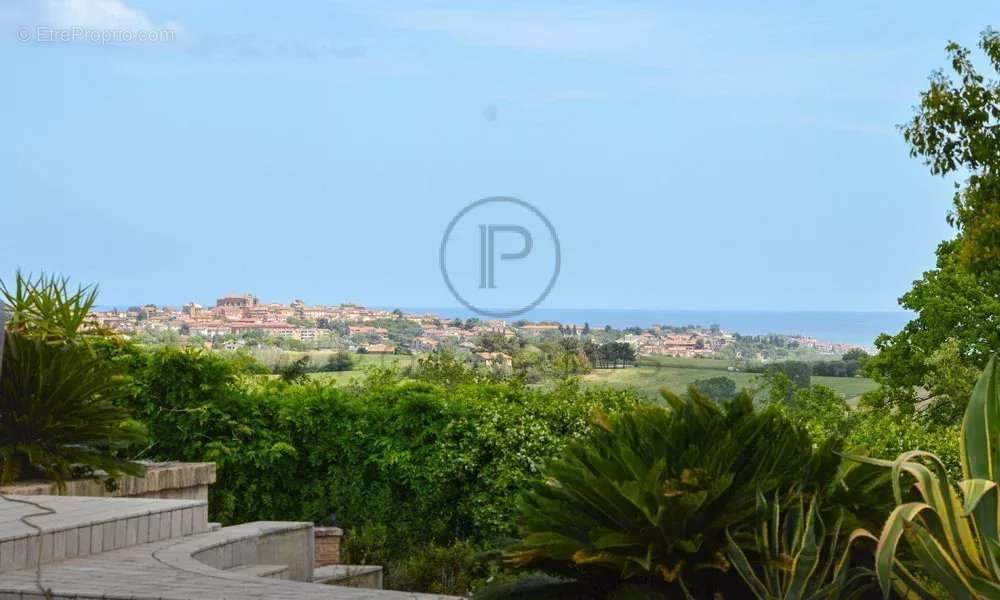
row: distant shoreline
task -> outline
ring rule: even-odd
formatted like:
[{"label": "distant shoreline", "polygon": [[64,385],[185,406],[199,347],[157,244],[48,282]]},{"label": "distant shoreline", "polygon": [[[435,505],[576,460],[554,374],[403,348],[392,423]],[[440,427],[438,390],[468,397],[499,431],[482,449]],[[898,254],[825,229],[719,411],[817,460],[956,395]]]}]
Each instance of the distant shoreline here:
[{"label": "distant shoreline", "polygon": [[[582,325],[587,322],[592,328],[602,328],[608,325],[616,329],[631,327],[647,328],[657,324],[680,327],[689,325],[707,327],[716,323],[723,330],[742,335],[780,335],[808,337],[827,342],[852,344],[872,348],[876,337],[881,333],[896,334],[915,315],[907,311],[852,311],[673,309],[654,310],[642,309],[572,309],[540,308],[505,321],[512,323],[522,319],[535,322],[556,321],[564,325]],[[408,314],[432,314],[442,318],[471,318],[480,316],[466,308],[452,307],[373,306],[369,308],[389,310],[399,308]],[[126,305],[100,305],[95,310],[125,309]]]},{"label": "distant shoreline", "polygon": [[[800,335],[828,342],[849,343],[872,348],[875,339],[880,333],[896,334],[915,316],[907,311],[804,311],[671,309],[661,310],[631,309],[536,309],[518,317],[506,320],[512,322],[522,319],[533,321],[557,321],[565,325],[588,323],[593,328],[603,328],[606,324],[618,329],[629,327],[649,327],[655,324],[678,326],[692,325],[699,326],[719,325],[721,329],[742,335]],[[468,318],[478,316],[471,311],[463,308],[399,306],[404,312],[418,314],[430,313],[447,318]],[[377,307],[391,310],[397,307]]]}]

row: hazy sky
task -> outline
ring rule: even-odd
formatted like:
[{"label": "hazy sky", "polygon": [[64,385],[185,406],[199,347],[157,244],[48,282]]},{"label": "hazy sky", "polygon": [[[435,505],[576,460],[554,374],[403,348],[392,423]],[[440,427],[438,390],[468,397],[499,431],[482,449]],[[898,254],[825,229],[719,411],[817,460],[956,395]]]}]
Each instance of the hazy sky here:
[{"label": "hazy sky", "polygon": [[[265,299],[412,306],[456,306],[437,268],[439,244],[447,224],[464,206],[486,196],[515,196],[541,209],[559,233],[562,273],[543,308],[887,309],[933,261],[933,247],[946,236],[952,182],[934,178],[909,153],[894,126],[907,118],[932,69],[943,66],[949,38],[972,46],[995,13],[995,2],[572,2],[274,1],[4,0],[0,5],[0,133],[0,277],[42,269],[101,284],[103,304],[208,302],[228,291],[253,291]],[[124,34],[164,30],[174,38],[150,42],[46,41],[53,31]]]}]

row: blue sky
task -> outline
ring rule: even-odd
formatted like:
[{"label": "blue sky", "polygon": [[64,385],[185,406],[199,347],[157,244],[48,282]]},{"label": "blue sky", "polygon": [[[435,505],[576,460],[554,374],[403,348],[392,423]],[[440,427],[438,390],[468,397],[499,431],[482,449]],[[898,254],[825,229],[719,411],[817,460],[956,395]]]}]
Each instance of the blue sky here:
[{"label": "blue sky", "polygon": [[[945,223],[953,182],[932,177],[908,152],[894,125],[907,119],[931,70],[945,65],[943,46],[951,39],[973,46],[992,13],[988,2],[661,2],[238,2],[107,0],[6,0],[0,7],[0,67],[4,91],[0,124],[6,143],[0,146],[0,277],[43,269],[101,285],[103,304],[209,302],[222,293],[247,290],[269,300],[358,301],[374,305],[455,306],[438,270],[438,247],[449,220],[467,204],[487,196],[516,196],[540,208],[558,231],[563,255],[560,277],[543,308],[887,309],[933,261],[934,246],[952,233]],[[170,30],[173,40],[139,43],[39,42],[43,31],[74,29],[103,32]]]}]

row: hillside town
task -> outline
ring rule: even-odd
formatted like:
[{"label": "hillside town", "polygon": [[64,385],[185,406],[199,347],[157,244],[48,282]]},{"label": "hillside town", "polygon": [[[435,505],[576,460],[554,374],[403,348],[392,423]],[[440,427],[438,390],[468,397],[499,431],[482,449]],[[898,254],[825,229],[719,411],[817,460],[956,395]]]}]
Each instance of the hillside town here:
[{"label": "hillside town", "polygon": [[[409,354],[430,352],[443,348],[453,348],[483,355],[480,341],[483,336],[497,335],[525,340],[571,337],[625,342],[640,356],[663,356],[688,358],[713,357],[749,338],[711,326],[676,327],[657,325],[646,328],[633,327],[621,330],[599,325],[540,322],[468,319],[448,319],[432,314],[410,314],[402,311],[371,308],[352,303],[308,305],[299,298],[287,304],[262,302],[253,293],[223,295],[210,308],[194,302],[177,307],[149,304],[121,309],[103,309],[91,313],[96,325],[130,337],[142,339],[177,338],[212,349],[237,350],[266,343],[296,349],[338,349],[367,354]],[[793,335],[766,335],[771,343],[811,350],[820,355],[841,355],[856,346]],[[767,360],[767,355],[755,351],[753,356],[737,357],[753,360]]]}]

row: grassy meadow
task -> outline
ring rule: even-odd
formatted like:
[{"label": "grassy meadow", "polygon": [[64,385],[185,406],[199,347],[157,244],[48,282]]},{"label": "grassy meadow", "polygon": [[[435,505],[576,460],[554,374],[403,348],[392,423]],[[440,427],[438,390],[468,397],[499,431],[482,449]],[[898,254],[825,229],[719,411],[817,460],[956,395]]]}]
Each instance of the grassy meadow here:
[{"label": "grassy meadow", "polygon": [[[418,357],[410,355],[360,354],[351,354],[354,364],[353,369],[349,371],[310,373],[310,377],[326,381],[332,381],[338,383],[346,383],[353,379],[360,380],[364,378],[368,367],[394,367],[402,368],[413,364]],[[289,352],[290,360],[295,360],[304,355],[309,355],[313,364],[324,365],[328,359],[335,351],[314,351],[310,352]]]},{"label": "grassy meadow", "polygon": [[[585,381],[596,384],[605,384],[615,386],[631,386],[652,397],[658,397],[659,389],[664,386],[676,393],[684,392],[690,384],[698,380],[722,376],[732,379],[739,388],[747,387],[757,374],[751,373],[728,371],[729,362],[722,360],[704,358],[642,357],[638,366],[621,369],[596,369],[584,377]],[[830,387],[850,400],[875,387],[875,383],[869,379],[813,376],[812,383]]]},{"label": "grassy meadow", "polygon": [[[620,387],[631,386],[651,397],[657,398],[659,389],[664,386],[677,393],[684,392],[693,381],[721,376],[730,377],[740,389],[749,386],[756,374],[728,370],[729,364],[726,360],[707,358],[686,358],[660,356],[656,357],[642,357],[636,367],[617,369],[596,369],[584,377],[585,382]],[[418,357],[407,355],[379,355],[351,354],[355,366],[351,371],[310,373],[310,377],[340,384],[363,379],[368,368],[373,366],[402,368],[413,364]],[[812,382],[830,387],[850,400],[875,387],[875,383],[865,378],[848,378],[813,376]],[[287,363],[308,355],[314,365],[324,365],[334,351],[282,352],[282,362]]]}]

